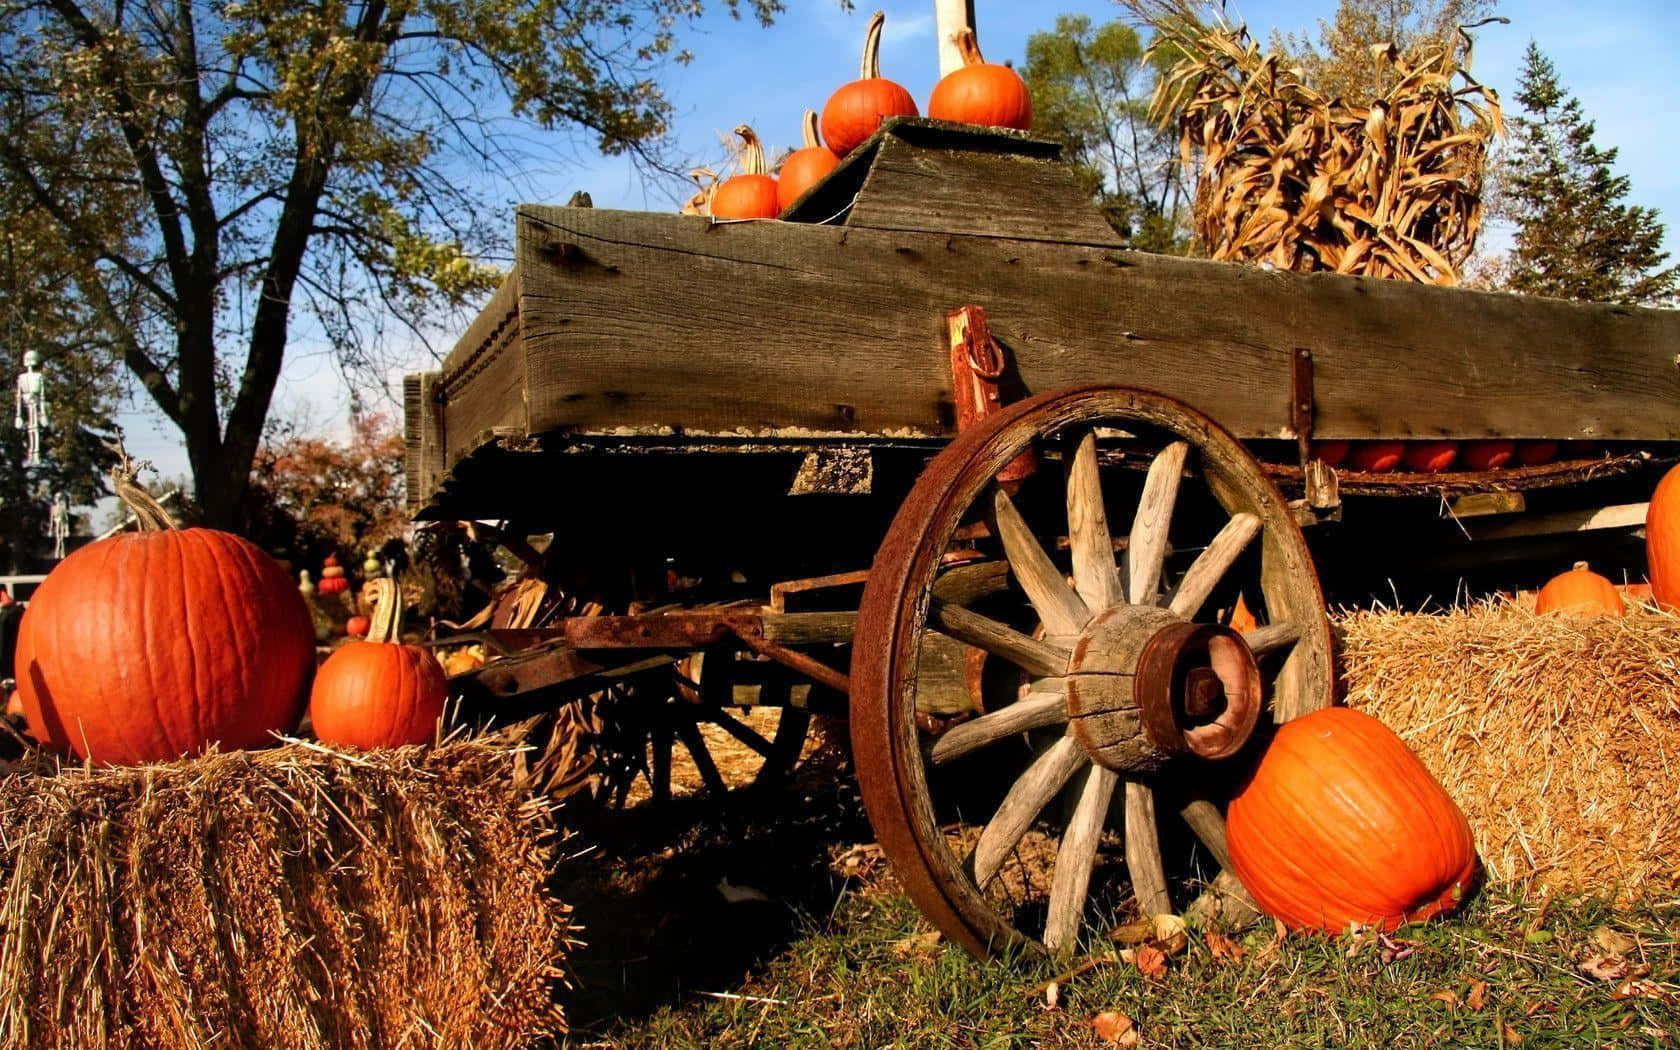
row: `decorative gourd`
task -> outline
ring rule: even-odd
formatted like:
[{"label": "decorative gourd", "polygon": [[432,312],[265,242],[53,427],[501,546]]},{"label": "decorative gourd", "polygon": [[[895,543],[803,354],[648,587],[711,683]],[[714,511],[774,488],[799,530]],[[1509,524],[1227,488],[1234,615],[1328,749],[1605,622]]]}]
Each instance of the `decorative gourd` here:
[{"label": "decorative gourd", "polygon": [[352,638],[365,638],[370,629],[370,618],[362,615],[356,615],[349,618],[346,624],[346,634]]},{"label": "decorative gourd", "polygon": [[1515,442],[1508,440],[1492,439],[1467,442],[1463,445],[1462,453],[1466,469],[1474,471],[1485,471],[1501,469],[1510,463],[1515,453]]},{"label": "decorative gourd", "polygon": [[901,85],[880,76],[879,50],[885,14],[877,10],[869,24],[860,67],[860,78],[836,90],[824,106],[821,119],[822,138],[837,156],[843,157],[869,138],[884,119],[896,116],[918,116],[919,112],[913,97]]},{"label": "decorative gourd", "polygon": [[1372,473],[1381,473],[1392,472],[1399,466],[1406,451],[1406,445],[1400,441],[1377,440],[1360,442],[1353,446],[1349,455],[1349,465],[1356,471]]},{"label": "decorative gourd", "polygon": [[1345,440],[1329,440],[1313,442],[1311,448],[1312,455],[1329,466],[1334,467],[1340,466],[1347,460],[1350,450],[1350,442]]},{"label": "decorative gourd", "polygon": [[1248,633],[1258,628],[1258,622],[1253,613],[1246,604],[1244,596],[1240,592],[1233,607],[1227,626],[1239,633]]},{"label": "decorative gourd", "polygon": [[364,580],[370,580],[378,578],[384,575],[384,567],[376,552],[370,550],[362,563],[362,573]]},{"label": "decorative gourd", "polygon": [[452,651],[445,655],[442,662],[443,671],[447,676],[452,677],[475,670],[485,664],[485,656],[483,646],[473,645]]},{"label": "decorative gourd", "polygon": [[400,644],[400,602],[394,580],[378,580],[380,594],[367,641],[350,642],[335,651],[319,669],[309,701],[310,718],[316,736],[326,744],[369,749],[431,742],[447,699],[447,682],[434,656],[423,647]]},{"label": "decorative gourd", "polygon": [[349,582],[345,576],[343,568],[339,566],[335,556],[329,554],[324,560],[321,579],[317,588],[319,594],[323,596],[333,596],[345,593],[349,588]]},{"label": "decorative gourd", "polygon": [[1533,440],[1518,443],[1514,457],[1519,465],[1529,466],[1545,464],[1556,458],[1558,447],[1558,441]]},{"label": "decorative gourd", "polygon": [[740,153],[741,173],[726,180],[717,188],[711,202],[711,215],[717,219],[774,219],[780,214],[777,180],[767,173],[761,141],[750,127],[743,124],[734,129],[742,142]]},{"label": "decorative gourd", "polygon": [[1680,466],[1669,470],[1658,484],[1649,503],[1646,520],[1646,546],[1649,578],[1653,596],[1660,607],[1671,610],[1680,609]]},{"label": "decorative gourd", "polygon": [[1404,462],[1411,471],[1423,473],[1439,473],[1451,467],[1458,454],[1458,446],[1456,442],[1440,440],[1418,441],[1408,443],[1404,455]]},{"label": "decorative gourd", "polygon": [[963,60],[963,65],[941,79],[935,87],[929,100],[928,116],[936,119],[975,125],[1030,130],[1033,116],[1030,94],[1022,78],[1010,67],[985,62],[972,29],[964,27],[955,34],[955,41]]},{"label": "decorative gourd", "polygon": [[314,630],[303,598],[280,564],[242,537],[204,528],[179,529],[162,506],[135,482],[136,467],[122,453],[111,475],[115,492],[135,516],[142,530],[88,543],[58,564],[35,592],[20,626],[16,660],[18,688],[31,735],[47,746],[104,764],[132,764],[196,754],[212,743],[226,750],[258,747],[295,728],[302,713],[314,667]]},{"label": "decorative gourd", "polygon": [[1625,607],[1621,596],[1610,580],[1590,570],[1587,563],[1583,561],[1575,563],[1572,569],[1553,578],[1538,592],[1535,610],[1537,614],[1553,613],[1582,617],[1590,617],[1602,615],[1625,616]]},{"label": "decorative gourd", "polygon": [[1262,908],[1291,928],[1340,932],[1353,923],[1391,930],[1406,921],[1427,919],[1454,909],[1472,889],[1479,869],[1471,831],[1463,813],[1398,736],[1367,714],[1346,708],[1326,708],[1290,721],[1279,729],[1253,774],[1234,797],[1228,812],[1228,845],[1234,872]]},{"label": "decorative gourd", "polygon": [[803,123],[803,147],[791,154],[782,164],[777,183],[778,213],[785,212],[809,190],[837,167],[840,157],[820,142],[818,135],[818,120],[814,110],[806,109]]}]

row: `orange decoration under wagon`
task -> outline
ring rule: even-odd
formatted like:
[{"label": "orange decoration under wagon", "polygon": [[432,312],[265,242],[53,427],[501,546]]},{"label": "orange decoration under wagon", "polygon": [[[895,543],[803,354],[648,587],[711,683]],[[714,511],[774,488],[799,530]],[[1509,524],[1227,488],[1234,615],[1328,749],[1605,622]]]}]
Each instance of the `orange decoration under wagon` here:
[{"label": "orange decoration under wagon", "polygon": [[1462,811],[1400,739],[1377,719],[1349,708],[1326,708],[1291,721],[1280,727],[1255,771],[1233,799],[1228,812],[1228,844],[1234,871],[1262,909],[1290,928],[1339,932],[1354,924],[1391,930],[1407,921],[1426,920],[1456,909],[1473,888],[1480,870],[1470,828]]},{"label": "orange decoration under wagon", "polygon": [[1411,471],[1422,473],[1437,473],[1445,471],[1452,466],[1458,456],[1459,448],[1457,442],[1441,440],[1408,442],[1404,454],[1404,462]]},{"label": "orange decoration under wagon", "polygon": [[837,155],[843,157],[872,136],[884,119],[896,116],[918,116],[919,111],[913,97],[901,85],[880,76],[879,50],[885,15],[878,11],[872,16],[868,29],[858,79],[836,90],[825,105],[821,119],[822,138]]},{"label": "orange decoration under wagon", "polygon": [[1356,443],[1349,454],[1349,466],[1354,471],[1374,473],[1385,473],[1395,471],[1401,463],[1407,448],[1402,441],[1372,440]]},{"label": "orange decoration under wagon", "polygon": [[1620,592],[1609,579],[1589,569],[1588,562],[1576,562],[1572,569],[1553,578],[1538,592],[1535,610],[1537,614],[1558,614],[1582,617],[1625,615],[1625,606]]}]

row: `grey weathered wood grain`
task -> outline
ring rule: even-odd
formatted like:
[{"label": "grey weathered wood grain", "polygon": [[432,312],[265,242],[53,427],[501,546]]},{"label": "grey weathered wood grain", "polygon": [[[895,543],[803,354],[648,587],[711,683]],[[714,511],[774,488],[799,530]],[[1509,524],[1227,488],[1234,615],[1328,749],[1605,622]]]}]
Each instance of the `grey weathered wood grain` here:
[{"label": "grey weathered wood grain", "polygon": [[1091,620],[1091,613],[1082,599],[1067,583],[1016,508],[1008,493],[1000,487],[993,492],[993,506],[997,532],[1006,552],[1011,568],[1050,636],[1076,635]]},{"label": "grey weathered wood grain", "polygon": [[986,885],[1046,805],[1059,793],[1080,767],[1089,764],[1087,756],[1071,736],[1063,736],[1040,754],[1010,789],[992,818],[982,831],[973,856],[973,871],[976,884],[982,887]]},{"label": "grey weathered wood grain", "polygon": [[1060,843],[1053,873],[1044,940],[1045,946],[1053,956],[1067,954],[1075,949],[1099,842],[1118,778],[1113,771],[1094,764],[1087,773],[1074,811]]},{"label": "grey weathered wood grain", "polygon": [[946,763],[1004,738],[1017,735],[1031,729],[1067,722],[1066,696],[1064,690],[1047,690],[1033,692],[1013,703],[951,728],[939,737],[932,748],[931,757],[936,765]]}]

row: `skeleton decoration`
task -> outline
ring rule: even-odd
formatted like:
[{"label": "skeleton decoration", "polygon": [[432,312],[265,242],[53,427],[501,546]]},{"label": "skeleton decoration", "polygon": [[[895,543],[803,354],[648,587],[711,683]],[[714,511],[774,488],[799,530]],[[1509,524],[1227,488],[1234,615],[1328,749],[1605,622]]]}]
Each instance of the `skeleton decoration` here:
[{"label": "skeleton decoration", "polygon": [[62,560],[65,556],[66,542],[71,530],[71,524],[66,493],[60,492],[55,495],[50,518],[50,534],[54,541],[54,560]]},{"label": "skeleton decoration", "polygon": [[24,372],[17,378],[14,401],[14,426],[27,432],[24,466],[32,466],[40,464],[41,431],[48,426],[45,395],[45,381],[40,369],[40,354],[33,350],[23,353]]}]

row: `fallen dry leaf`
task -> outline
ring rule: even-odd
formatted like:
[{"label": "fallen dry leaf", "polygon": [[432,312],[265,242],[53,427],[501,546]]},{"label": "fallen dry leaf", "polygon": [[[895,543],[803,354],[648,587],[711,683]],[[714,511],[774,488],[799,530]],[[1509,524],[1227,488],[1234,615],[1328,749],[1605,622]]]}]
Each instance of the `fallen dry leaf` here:
[{"label": "fallen dry leaf", "polygon": [[1109,938],[1122,945],[1131,946],[1145,943],[1155,936],[1155,923],[1148,919],[1140,919],[1115,927],[1109,934]]},{"label": "fallen dry leaf", "polygon": [[1046,985],[1044,990],[1045,996],[1045,1005],[1048,1010],[1054,1010],[1059,1008],[1060,988],[1059,982],[1055,981],[1051,981]]},{"label": "fallen dry leaf", "polygon": [[1430,994],[1429,998],[1443,1002],[1451,1009],[1457,1008],[1460,1002],[1460,998],[1457,993],[1450,990],[1443,989]]},{"label": "fallen dry leaf", "polygon": [[1464,1001],[1469,1010],[1480,1012],[1486,1005],[1487,983],[1481,980],[1472,980],[1467,994]]},{"label": "fallen dry leaf", "polygon": [[1594,930],[1591,936],[1592,942],[1609,955],[1625,956],[1634,952],[1639,947],[1636,940],[1606,925],[1601,925]]},{"label": "fallen dry leaf", "polygon": [[937,952],[937,948],[941,940],[941,933],[936,930],[904,937],[893,944],[894,954],[901,959],[932,959]]},{"label": "fallen dry leaf", "polygon": [[1618,981],[1629,977],[1630,969],[1626,960],[1619,957],[1595,955],[1591,955],[1578,966],[1582,972],[1600,981]]},{"label": "fallen dry leaf", "polygon": [[1417,943],[1392,938],[1385,934],[1379,934],[1379,944],[1383,947],[1379,957],[1385,966],[1407,958],[1414,954],[1417,947]]},{"label": "fallen dry leaf", "polygon": [[1215,960],[1228,961],[1232,963],[1240,963],[1246,954],[1246,949],[1239,944],[1222,934],[1215,931],[1210,931],[1203,935],[1210,955]]},{"label": "fallen dry leaf", "polygon": [[1171,957],[1182,953],[1188,947],[1188,936],[1186,924],[1183,918],[1170,914],[1160,914],[1153,917],[1154,944],[1162,950],[1166,956]]},{"label": "fallen dry leaf", "polygon": [[1105,1011],[1095,1015],[1091,1022],[1096,1035],[1101,1039],[1110,1044],[1123,1047],[1136,1047],[1140,1040],[1140,1034],[1134,1022],[1126,1015],[1117,1011]]},{"label": "fallen dry leaf", "polygon": [[1167,971],[1166,955],[1162,950],[1151,945],[1143,945],[1135,949],[1133,963],[1144,976],[1158,980],[1164,977]]},{"label": "fallen dry leaf", "polygon": [[1612,999],[1618,1000],[1637,999],[1643,999],[1660,1002],[1666,1001],[1669,997],[1660,987],[1652,982],[1641,979],[1634,979],[1623,982],[1612,994]]},{"label": "fallen dry leaf", "polygon": [[1505,1045],[1510,1046],[1520,1046],[1523,1042],[1523,1037],[1507,1023],[1500,1021],[1501,1042]]}]

